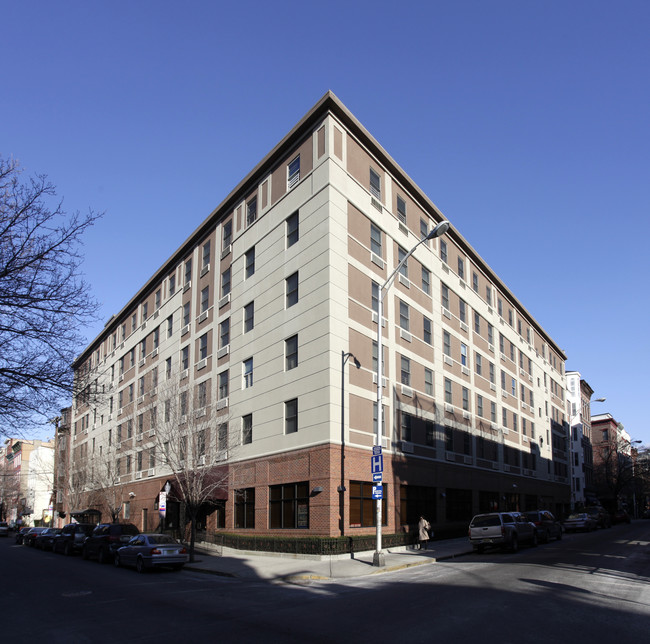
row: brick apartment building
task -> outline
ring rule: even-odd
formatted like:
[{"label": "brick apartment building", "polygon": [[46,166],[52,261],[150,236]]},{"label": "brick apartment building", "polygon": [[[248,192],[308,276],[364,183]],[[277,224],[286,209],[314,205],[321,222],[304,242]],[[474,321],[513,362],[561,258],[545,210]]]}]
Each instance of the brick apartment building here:
[{"label": "brick apartment building", "polygon": [[[166,514],[178,520],[170,458],[198,441],[198,465],[227,471],[228,485],[217,493],[204,519],[207,529],[262,534],[338,536],[373,533],[370,460],[377,418],[377,314],[379,289],[404,256],[444,216],[336,97],[328,92],[242,181],[110,321],[74,363],[78,392],[73,402],[71,476],[86,494],[83,503],[109,514],[93,491],[99,488],[90,473],[104,462],[112,472],[122,518],[149,530],[157,528],[159,492],[167,481],[173,483]],[[436,529],[465,525],[474,512],[496,509],[562,508],[570,502],[570,478],[565,420],[564,353],[454,227],[444,236],[417,247],[386,296],[382,324],[384,352],[384,532],[401,532],[424,512]],[[186,437],[160,445],[160,425],[171,418],[161,393],[166,385],[176,387],[182,413],[176,425],[187,423]]]}]

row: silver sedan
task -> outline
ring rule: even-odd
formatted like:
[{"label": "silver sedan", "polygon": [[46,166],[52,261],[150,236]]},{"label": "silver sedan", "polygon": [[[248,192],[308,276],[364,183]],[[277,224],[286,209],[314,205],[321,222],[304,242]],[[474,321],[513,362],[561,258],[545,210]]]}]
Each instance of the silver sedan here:
[{"label": "silver sedan", "polygon": [[129,542],[116,551],[114,562],[116,566],[134,566],[138,572],[144,572],[148,569],[161,566],[170,567],[175,570],[180,570],[188,560],[187,549],[179,542],[167,535],[155,533],[156,534],[140,534],[131,538]]}]

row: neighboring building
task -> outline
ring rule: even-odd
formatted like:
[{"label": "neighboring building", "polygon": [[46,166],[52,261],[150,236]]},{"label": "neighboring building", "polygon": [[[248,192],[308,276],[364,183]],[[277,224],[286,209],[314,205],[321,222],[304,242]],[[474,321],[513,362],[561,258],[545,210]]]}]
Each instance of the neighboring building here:
[{"label": "neighboring building", "polygon": [[6,500],[3,501],[3,510],[7,521],[21,522],[26,525],[41,524],[49,524],[51,517],[51,507],[50,502],[52,490],[54,441],[11,439],[6,439],[2,454],[2,473],[3,487],[1,491]]},{"label": "neighboring building", "polygon": [[611,513],[621,507],[632,507],[634,469],[632,455],[632,445],[630,437],[622,423],[618,422],[610,413],[594,415],[591,417],[594,470],[594,480],[599,500]]},{"label": "neighboring building", "polygon": [[55,419],[56,432],[55,439],[54,470],[52,501],[54,511],[55,527],[61,527],[68,522],[70,510],[74,509],[68,506],[71,501],[71,491],[69,487],[70,471],[71,439],[70,435],[71,425],[71,406],[61,410],[61,415]]},{"label": "neighboring building", "polygon": [[[403,257],[444,216],[333,94],[327,93],[109,321],[74,364],[78,392],[73,402],[71,476],[87,490],[87,504],[101,509],[104,520],[115,508],[144,530],[158,527],[159,493],[171,476],[169,454],[184,453],[190,441],[200,443],[201,462],[229,467],[229,483],[204,516],[206,529],[288,535],[351,535],[372,533],[374,520],[370,455],[375,440],[378,290]],[[451,229],[444,237],[421,245],[410,258],[384,301],[385,414],[383,431],[385,532],[401,532],[425,513],[436,529],[463,529],[474,512],[505,508],[562,510],[569,504],[569,465],[565,423],[564,353],[458,231]],[[177,444],[156,444],[165,408],[162,391],[170,383],[179,387],[180,426],[190,427],[194,417],[214,418],[199,436],[189,431]],[[102,462],[114,475],[114,498],[97,498],[96,470]],[[176,515],[173,486],[166,504],[167,520]],[[348,352],[360,362],[360,369],[343,357]]]},{"label": "neighboring building", "polygon": [[567,388],[567,402],[568,410],[567,415],[569,426],[571,453],[570,457],[571,471],[571,510],[578,509],[587,505],[597,503],[596,492],[593,480],[593,451],[591,441],[591,398],[593,390],[577,371],[566,372]]}]

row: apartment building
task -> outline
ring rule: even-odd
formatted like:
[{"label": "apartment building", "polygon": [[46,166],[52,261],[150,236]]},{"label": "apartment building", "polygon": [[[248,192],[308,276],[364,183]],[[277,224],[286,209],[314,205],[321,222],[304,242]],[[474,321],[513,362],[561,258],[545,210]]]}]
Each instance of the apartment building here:
[{"label": "apartment building", "polygon": [[597,497],[593,479],[593,450],[591,440],[592,435],[591,422],[591,398],[594,392],[586,380],[582,379],[580,373],[576,371],[568,371],[566,375],[567,387],[566,392],[568,409],[567,413],[570,433],[571,510],[597,503]]},{"label": "apartment building", "polygon": [[[197,228],[110,321],[74,364],[78,391],[73,402],[71,480],[87,493],[83,503],[101,505],[95,473],[102,463],[112,473],[111,486],[121,491],[109,503],[144,530],[157,527],[161,489],[168,483],[165,521],[179,521],[172,461],[189,462],[193,445],[196,466],[227,472],[227,484],[218,488],[202,519],[207,529],[270,534],[352,535],[370,533],[375,520],[370,463],[377,425],[377,333],[381,323],[383,351],[383,531],[402,532],[423,512],[435,527],[464,525],[474,512],[504,508],[561,508],[569,504],[570,478],[565,412],[564,353],[456,229],[416,248],[384,299],[382,321],[378,319],[378,291],[401,260],[444,216],[338,99],[328,92]],[[182,428],[180,439],[159,441],[165,421]],[[176,407],[162,400],[167,386]]]}]

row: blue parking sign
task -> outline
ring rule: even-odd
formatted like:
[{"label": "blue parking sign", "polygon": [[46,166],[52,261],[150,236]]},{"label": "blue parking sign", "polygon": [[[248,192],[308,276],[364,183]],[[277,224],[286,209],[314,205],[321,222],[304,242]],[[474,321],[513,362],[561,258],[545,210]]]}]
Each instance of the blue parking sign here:
[{"label": "blue parking sign", "polygon": [[372,486],[372,498],[376,500],[381,500],[383,497],[383,487],[382,485]]}]

